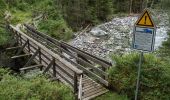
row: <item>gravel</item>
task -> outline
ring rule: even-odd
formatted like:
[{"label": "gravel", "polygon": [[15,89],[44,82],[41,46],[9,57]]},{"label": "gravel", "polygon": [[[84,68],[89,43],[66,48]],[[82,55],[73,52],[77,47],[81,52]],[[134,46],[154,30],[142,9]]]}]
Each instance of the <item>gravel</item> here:
[{"label": "gravel", "polygon": [[[112,53],[117,54],[122,54],[127,53],[132,51],[132,49],[130,49],[132,40],[132,34],[134,25],[137,19],[137,16],[126,16],[128,17],[115,18],[111,20],[111,21],[97,26],[93,28],[92,28],[90,32],[86,32],[82,34],[77,35],[71,42],[68,42],[75,47],[79,48],[89,53],[105,59],[110,60],[109,55],[110,54]],[[167,36],[168,27],[169,23],[168,19],[169,19],[167,14],[166,13],[158,12],[154,13],[154,14],[153,18],[157,20],[157,29],[156,34],[155,49],[157,49],[161,46],[162,42],[166,40]]]}]

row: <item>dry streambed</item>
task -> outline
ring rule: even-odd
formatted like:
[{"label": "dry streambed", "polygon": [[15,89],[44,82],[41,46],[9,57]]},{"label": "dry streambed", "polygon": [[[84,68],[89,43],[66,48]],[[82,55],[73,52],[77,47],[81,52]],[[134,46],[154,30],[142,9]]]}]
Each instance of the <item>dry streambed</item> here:
[{"label": "dry streambed", "polygon": [[[98,56],[102,58],[105,58],[109,60],[109,54],[114,53],[119,54],[131,52],[132,50],[130,49],[132,40],[132,34],[135,21],[136,23],[137,17],[138,16],[127,16],[129,17],[114,18],[109,22],[99,25],[93,28],[92,28],[90,32],[86,32],[78,35],[69,43],[74,46],[90,53],[94,55]],[[162,42],[166,40],[167,36],[167,32],[169,28],[168,25],[169,25],[169,21],[168,14],[164,12],[158,11],[151,11],[154,13],[152,14],[156,24],[157,28],[156,34],[155,49],[157,49],[161,46]]]}]

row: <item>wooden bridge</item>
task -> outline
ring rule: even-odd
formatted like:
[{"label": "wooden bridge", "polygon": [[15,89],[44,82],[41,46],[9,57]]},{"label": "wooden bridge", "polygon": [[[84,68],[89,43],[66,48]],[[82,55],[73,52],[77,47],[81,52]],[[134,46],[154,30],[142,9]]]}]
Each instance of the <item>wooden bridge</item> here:
[{"label": "wooden bridge", "polygon": [[[81,100],[88,100],[98,96],[107,92],[107,87],[109,86],[108,79],[108,75],[106,72],[109,67],[113,65],[112,64],[102,59],[83,51],[72,46],[62,41],[59,41],[47,35],[36,30],[32,27],[28,25],[24,25],[24,31],[22,28],[22,31],[18,28],[11,25],[10,24],[7,28],[13,33],[13,36],[17,43],[17,46],[13,46],[6,49],[9,50],[17,50],[16,55],[10,58],[15,59],[28,56],[29,58],[28,62],[19,70],[25,73],[30,70],[37,69],[41,71],[44,75],[46,73],[50,75],[52,80],[57,80],[66,84],[70,86],[75,94],[75,98]],[[32,62],[36,63],[34,66]]]}]

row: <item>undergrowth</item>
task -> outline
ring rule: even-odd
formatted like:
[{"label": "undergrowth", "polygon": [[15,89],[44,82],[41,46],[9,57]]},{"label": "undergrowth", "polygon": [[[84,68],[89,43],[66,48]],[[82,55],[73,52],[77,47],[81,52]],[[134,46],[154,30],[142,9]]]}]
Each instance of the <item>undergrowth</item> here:
[{"label": "undergrowth", "polygon": [[[169,66],[170,64],[160,58],[159,58],[152,54],[145,54],[144,56],[144,60],[142,64],[141,71],[140,85],[139,92],[139,98],[142,100],[168,100],[170,97],[170,90],[168,89],[170,86],[170,70]],[[139,54],[135,53],[130,53],[132,54],[126,54],[122,56],[113,55],[112,57],[115,62],[115,64],[109,71],[109,80],[112,88],[118,92],[126,95],[131,99],[133,99],[134,98],[136,82],[137,75],[137,71],[139,60]]]},{"label": "undergrowth", "polygon": [[23,78],[19,76],[15,75],[11,75],[9,70],[4,69],[0,68],[0,100],[74,100],[74,98],[73,94],[70,89],[66,86],[60,83],[56,82],[49,82],[46,78],[45,76],[40,75],[34,78],[30,79]]}]

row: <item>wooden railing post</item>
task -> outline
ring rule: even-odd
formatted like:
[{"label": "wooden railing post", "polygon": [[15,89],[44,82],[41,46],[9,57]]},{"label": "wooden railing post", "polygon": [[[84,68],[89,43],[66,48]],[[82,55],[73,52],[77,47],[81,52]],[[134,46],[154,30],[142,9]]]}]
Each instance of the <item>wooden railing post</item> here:
[{"label": "wooden railing post", "polygon": [[83,74],[81,74],[80,77],[79,85],[78,94],[78,100],[82,100],[82,95],[83,83],[82,85]]},{"label": "wooden railing post", "polygon": [[[106,68],[102,66],[102,70],[105,72],[106,72]],[[102,75],[103,79],[106,79],[105,75]]]},{"label": "wooden railing post", "polygon": [[75,99],[78,100],[78,83],[77,74],[78,73],[74,72],[74,89]]},{"label": "wooden railing post", "polygon": [[28,50],[30,54],[30,44],[28,39],[27,38],[28,43],[27,47],[28,45]]},{"label": "wooden railing post", "polygon": [[[56,64],[54,60],[53,67],[53,77],[56,77]],[[54,58],[53,57],[53,59],[54,59]]]}]

